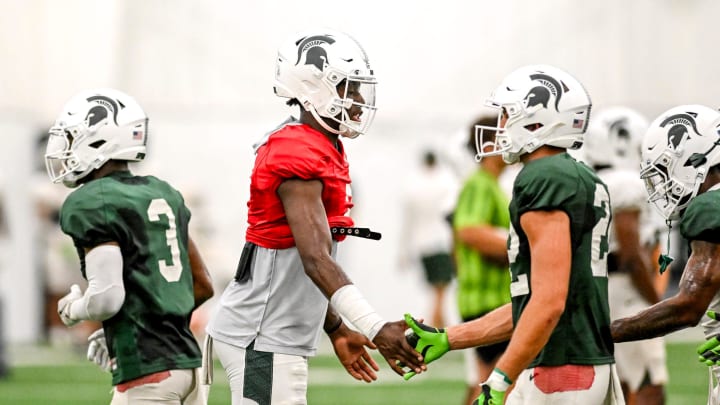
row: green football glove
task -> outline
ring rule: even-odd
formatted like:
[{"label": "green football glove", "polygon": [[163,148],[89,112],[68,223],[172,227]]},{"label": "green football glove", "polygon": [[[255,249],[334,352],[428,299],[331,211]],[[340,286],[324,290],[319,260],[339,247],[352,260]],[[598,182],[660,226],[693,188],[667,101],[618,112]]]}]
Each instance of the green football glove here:
[{"label": "green football glove", "polygon": [[511,384],[511,382],[507,376],[501,371],[499,369],[495,368],[489,377],[488,380],[481,385],[482,391],[480,395],[471,405],[501,405],[504,403],[506,391]]},{"label": "green football glove", "polygon": [[[405,314],[405,320],[412,330],[408,330],[409,334],[406,334],[406,338],[409,344],[422,354],[426,365],[441,357],[450,350],[447,334],[444,329],[440,329],[417,322],[410,314]],[[404,374],[403,378],[407,381],[415,375],[415,372],[411,371]]]},{"label": "green football glove", "polygon": [[483,383],[482,387],[482,392],[478,398],[474,401],[472,405],[503,405],[505,398],[505,391],[498,391],[491,388],[487,385]]},{"label": "green football glove", "polygon": [[[698,347],[697,352],[700,356],[698,358],[700,362],[710,366],[720,365],[720,341],[717,336],[713,337],[708,339],[708,340]],[[718,320],[718,316],[715,311],[707,311],[707,316],[714,320]]]}]

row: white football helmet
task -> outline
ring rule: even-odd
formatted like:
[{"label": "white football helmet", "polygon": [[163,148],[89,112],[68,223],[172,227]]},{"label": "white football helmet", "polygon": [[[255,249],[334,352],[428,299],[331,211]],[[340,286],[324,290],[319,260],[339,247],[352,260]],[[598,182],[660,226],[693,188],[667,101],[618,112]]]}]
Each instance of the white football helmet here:
[{"label": "white football helmet", "polygon": [[720,163],[720,112],[708,107],[699,105],[683,105],[668,110],[653,121],[642,143],[641,176],[645,182],[650,202],[654,204],[666,220],[678,220],[684,209],[697,194],[700,186],[704,181],[710,168]]},{"label": "white football helmet", "polygon": [[[529,153],[544,145],[549,145],[569,149],[577,149],[582,145],[590,114],[591,102],[588,93],[579,81],[569,74],[555,67],[544,65],[535,65],[519,68],[507,76],[487,100],[487,105],[497,110],[498,118],[496,127],[476,126],[476,138],[477,160],[489,156],[501,154],[507,163],[516,163],[522,154]],[[496,131],[494,141],[483,140],[483,131]],[[500,127],[503,112],[507,114],[507,120],[504,127]]]},{"label": "white football helmet", "polygon": [[[333,133],[352,138],[367,131],[375,116],[375,89],[377,81],[364,50],[355,39],[343,33],[330,30],[322,30],[309,33],[295,35],[278,50],[274,90],[277,96],[298,100],[302,107],[310,112],[325,129]],[[332,127],[320,117],[329,118],[338,123],[337,128]]]},{"label": "white football helmet", "polygon": [[638,112],[630,108],[617,106],[605,109],[599,112],[594,113],[587,130],[584,141],[583,150],[583,160],[589,165],[595,167],[603,166],[633,170],[638,170],[640,164],[641,144],[644,136],[649,126],[649,121]]},{"label": "white football helmet", "polygon": [[83,92],[72,98],[65,106],[63,111],[49,131],[49,136],[45,158],[48,175],[54,183],[62,182],[69,187],[76,187],[81,179],[110,160],[142,161],[145,157],[148,126],[148,118],[137,102],[130,96],[114,89],[97,89]]}]

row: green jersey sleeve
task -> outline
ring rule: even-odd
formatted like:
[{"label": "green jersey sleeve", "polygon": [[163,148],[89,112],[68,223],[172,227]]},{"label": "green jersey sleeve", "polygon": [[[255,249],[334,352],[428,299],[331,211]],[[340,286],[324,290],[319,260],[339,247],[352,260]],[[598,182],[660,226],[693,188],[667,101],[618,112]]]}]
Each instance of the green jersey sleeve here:
[{"label": "green jersey sleeve", "polygon": [[688,206],[682,217],[680,229],[681,235],[688,240],[699,240],[717,244],[720,243],[720,190],[715,191],[711,191],[698,195]]},{"label": "green jersey sleeve", "polygon": [[82,187],[70,195],[63,205],[60,218],[60,224],[63,232],[72,237],[77,247],[90,248],[103,243],[120,240],[122,231],[115,226],[117,222],[110,219],[117,217],[113,204],[107,204],[107,195],[100,190],[94,184]]},{"label": "green jersey sleeve", "polygon": [[576,170],[573,166],[565,164],[564,160],[556,159],[540,159],[531,162],[526,165],[518,176],[514,185],[513,194],[518,215],[521,216],[524,212],[539,210],[560,210],[567,211],[569,203],[583,197],[584,193],[579,193],[578,176],[569,175],[568,170]]}]

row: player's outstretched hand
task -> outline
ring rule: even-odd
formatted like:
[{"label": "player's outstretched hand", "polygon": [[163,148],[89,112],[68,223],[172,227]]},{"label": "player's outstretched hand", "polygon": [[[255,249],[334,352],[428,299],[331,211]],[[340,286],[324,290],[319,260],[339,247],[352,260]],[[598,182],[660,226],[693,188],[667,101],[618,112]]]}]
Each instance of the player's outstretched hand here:
[{"label": "player's outstretched hand", "polygon": [[403,376],[405,373],[402,366],[404,365],[417,374],[427,369],[422,357],[407,341],[404,332],[408,326],[403,320],[392,322],[387,322],[376,335],[373,341],[382,355],[393,370],[399,375]]},{"label": "player's outstretched hand", "polygon": [[[709,366],[720,365],[720,341],[717,336],[708,339],[698,347],[697,352],[699,356],[699,361]],[[718,314],[714,311],[707,311],[707,316],[714,320],[718,320]]]},{"label": "player's outstretched hand", "polygon": [[[450,350],[447,334],[443,328],[436,328],[419,322],[409,314],[405,314],[405,321],[411,329],[411,333],[407,334],[407,340],[416,350],[422,354],[425,364],[429,364],[441,357]],[[403,374],[404,379],[408,380],[413,377],[416,373],[412,371]]]},{"label": "player's outstretched hand", "polygon": [[330,338],[335,352],[342,365],[353,378],[370,383],[378,378],[375,372],[379,370],[379,366],[369,354],[365,347],[376,349],[376,346],[366,337],[362,334],[352,330],[343,324],[338,330],[328,335]]}]

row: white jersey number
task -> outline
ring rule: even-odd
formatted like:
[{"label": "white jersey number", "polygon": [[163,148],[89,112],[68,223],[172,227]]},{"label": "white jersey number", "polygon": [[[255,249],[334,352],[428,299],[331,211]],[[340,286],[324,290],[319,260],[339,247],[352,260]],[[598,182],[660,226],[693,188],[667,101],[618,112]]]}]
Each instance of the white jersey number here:
[{"label": "white jersey number", "polygon": [[[529,294],[530,290],[528,279],[526,274],[519,274],[516,281],[512,281],[510,287],[511,296],[514,297]],[[510,265],[514,264],[518,254],[519,254],[519,237],[511,222],[509,232],[509,238],[508,257]]]},{"label": "white jersey number", "polygon": [[150,204],[147,211],[148,219],[152,222],[156,222],[160,221],[160,216],[165,215],[168,221],[168,228],[165,233],[167,246],[170,248],[171,258],[169,261],[163,260],[158,261],[159,270],[163,277],[169,282],[176,282],[180,279],[182,271],[182,267],[180,259],[180,253],[175,222],[175,215],[166,200],[162,199],[153,199]]},{"label": "white jersey number", "polygon": [[[598,277],[607,277],[607,255],[609,248],[609,243],[608,234],[610,222],[610,203],[608,194],[604,186],[597,183],[594,198],[594,207],[604,212],[598,222],[594,227],[592,232],[591,247],[591,267],[593,276]],[[511,283],[511,296],[517,296],[529,294],[529,285],[527,276],[521,274],[517,280]],[[508,252],[509,261],[512,266],[519,252],[519,239],[514,229],[511,224],[510,231],[510,242]]]},{"label": "white jersey number", "polygon": [[593,277],[607,277],[607,254],[609,250],[609,240],[608,235],[611,217],[610,199],[606,189],[602,184],[596,184],[594,200],[594,207],[604,212],[594,227],[592,232],[591,251],[591,265]]}]

